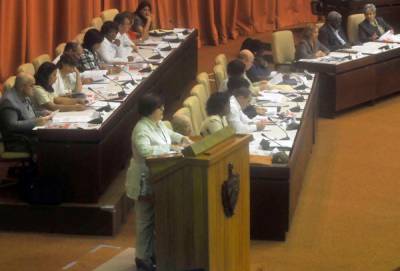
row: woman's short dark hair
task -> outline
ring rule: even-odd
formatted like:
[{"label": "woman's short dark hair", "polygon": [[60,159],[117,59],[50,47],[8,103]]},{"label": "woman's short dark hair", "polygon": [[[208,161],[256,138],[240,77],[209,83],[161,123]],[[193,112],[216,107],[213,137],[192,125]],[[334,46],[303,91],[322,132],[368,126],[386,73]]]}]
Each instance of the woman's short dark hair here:
[{"label": "woman's short dark hair", "polygon": [[233,96],[238,97],[244,97],[246,98],[250,96],[251,95],[251,91],[247,88],[246,87],[243,87],[239,88],[232,90]]},{"label": "woman's short dark hair", "polygon": [[229,77],[234,76],[241,76],[244,74],[246,66],[245,65],[241,60],[237,59],[230,61],[227,66],[227,73]]},{"label": "woman's short dark hair", "polygon": [[237,89],[243,87],[248,88],[250,87],[250,83],[242,76],[233,76],[229,78],[227,84],[228,91],[233,91],[231,90]]},{"label": "woman's short dark hair", "polygon": [[132,14],[129,12],[125,11],[125,12],[118,13],[114,18],[114,23],[116,23],[119,27],[119,25],[123,25],[125,20],[128,19],[131,24],[132,22]]},{"label": "woman's short dark hair", "polygon": [[104,39],[104,37],[102,33],[96,29],[90,29],[85,33],[83,42],[82,47],[90,51],[92,51],[95,44],[100,44]]},{"label": "woman's short dark hair", "polygon": [[227,93],[223,92],[218,92],[211,94],[208,100],[207,99],[206,108],[207,114],[208,116],[217,115],[223,115],[225,112],[226,105],[228,104],[229,100],[229,96]]},{"label": "woman's short dark hair", "polygon": [[138,6],[135,11],[135,14],[140,14],[140,11],[145,8],[149,8],[151,12],[152,10],[151,5],[149,1],[143,0],[139,2]]},{"label": "woman's short dark hair", "polygon": [[78,60],[71,55],[65,53],[61,55],[60,59],[57,64],[57,68],[61,69],[65,65],[73,67],[77,67],[79,63],[78,64]]},{"label": "woman's short dark hair", "polygon": [[147,19],[143,17],[140,13],[140,11],[147,7],[152,11],[152,7],[150,2],[145,0],[141,0],[143,1],[140,1],[136,10],[134,13],[134,14],[140,16],[144,21],[145,19],[147,23]]},{"label": "woman's short dark hair", "polygon": [[163,106],[163,102],[159,96],[152,94],[146,94],[141,97],[140,98],[138,104],[138,112],[141,116],[145,116],[145,117],[149,116],[157,109]]},{"label": "woman's short dark hair", "polygon": [[76,52],[79,46],[79,43],[75,42],[67,42],[64,48],[64,52],[63,50],[64,53],[69,52]]},{"label": "woman's short dark hair", "polygon": [[118,32],[118,25],[114,22],[110,21],[106,21],[106,23],[105,21],[101,28],[101,32],[104,36],[112,32]]},{"label": "woman's short dark hair", "polygon": [[42,87],[47,91],[50,92],[54,92],[54,91],[53,87],[49,84],[49,80],[50,76],[57,68],[57,67],[54,63],[50,62],[43,62],[45,63],[41,64],[38,70],[35,75],[36,85],[38,85]]}]

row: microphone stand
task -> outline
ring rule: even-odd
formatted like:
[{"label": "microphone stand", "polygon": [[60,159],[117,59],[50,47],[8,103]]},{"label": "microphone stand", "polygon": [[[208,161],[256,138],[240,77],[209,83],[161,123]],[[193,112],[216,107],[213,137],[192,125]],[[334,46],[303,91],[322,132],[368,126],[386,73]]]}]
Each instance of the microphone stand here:
[{"label": "microphone stand", "polygon": [[287,130],[284,130],[281,126],[276,123],[278,122],[273,121],[271,117],[268,117],[268,121],[269,120],[275,125],[282,131],[283,131],[285,135],[286,136],[280,139],[281,140],[290,140],[290,138],[286,131]]},{"label": "microphone stand", "polygon": [[121,98],[126,96],[127,95],[124,90],[124,87],[117,81],[113,79],[105,74],[102,76],[116,84],[117,85],[121,88],[121,92],[118,92],[118,96],[121,97]]},{"label": "microphone stand", "polygon": [[282,145],[278,142],[275,140],[274,140],[263,133],[261,133],[262,136],[268,140],[273,142],[278,145],[278,149],[280,148],[282,150],[291,150],[291,148],[290,147],[286,147]]},{"label": "microphone stand", "polygon": [[134,79],[131,73],[126,71],[123,69],[120,70],[122,71],[130,76],[131,80],[132,81],[128,81],[122,84],[122,85],[126,85],[126,84],[130,83],[134,85],[138,83],[134,80]]},{"label": "microphone stand", "polygon": [[90,87],[88,87],[88,91],[89,90],[100,97],[100,98],[104,99],[107,103],[107,105],[100,108],[95,111],[101,112],[102,111],[108,112],[112,111],[112,109],[107,98],[106,98],[100,93],[96,91]]}]

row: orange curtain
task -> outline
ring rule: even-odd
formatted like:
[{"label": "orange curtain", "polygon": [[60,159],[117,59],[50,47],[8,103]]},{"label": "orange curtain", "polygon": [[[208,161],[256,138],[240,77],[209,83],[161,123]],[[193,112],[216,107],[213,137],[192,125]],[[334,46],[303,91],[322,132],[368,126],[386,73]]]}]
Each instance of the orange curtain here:
[{"label": "orange curtain", "polygon": [[[134,12],[140,0],[0,0],[0,82],[4,81],[7,77],[14,74],[19,64],[32,61],[38,55],[47,53],[53,56],[54,49],[59,43],[71,40],[83,29],[88,27],[92,18],[100,15],[102,10],[116,8],[121,11],[129,10]],[[156,26],[162,28],[185,27],[198,29],[201,43],[215,45],[225,43],[230,39],[234,39],[240,35],[247,35],[257,32],[271,31],[279,28],[292,26],[308,22],[313,22],[317,19],[311,13],[309,0],[151,0]]]},{"label": "orange curtain", "polygon": [[278,8],[278,12],[277,16],[278,20],[277,24],[277,28],[285,28],[301,24],[313,22],[317,22],[317,17],[312,15],[311,10],[310,4],[311,0],[292,0],[286,1],[278,0],[277,2]]}]

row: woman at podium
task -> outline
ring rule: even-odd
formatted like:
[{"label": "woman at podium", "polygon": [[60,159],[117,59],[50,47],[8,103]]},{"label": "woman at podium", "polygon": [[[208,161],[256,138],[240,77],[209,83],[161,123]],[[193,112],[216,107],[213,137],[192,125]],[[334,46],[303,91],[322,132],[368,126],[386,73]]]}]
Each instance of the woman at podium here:
[{"label": "woman at podium", "polygon": [[138,270],[155,270],[154,251],[154,217],[153,194],[152,187],[148,180],[149,170],[145,162],[146,157],[166,154],[180,149],[180,145],[192,144],[190,139],[167,128],[162,122],[164,106],[160,98],[152,94],[148,94],[140,98],[138,104],[138,111],[141,117],[132,132],[132,157],[127,174],[126,186],[127,196],[135,200],[136,230],[136,256],[135,261]]}]

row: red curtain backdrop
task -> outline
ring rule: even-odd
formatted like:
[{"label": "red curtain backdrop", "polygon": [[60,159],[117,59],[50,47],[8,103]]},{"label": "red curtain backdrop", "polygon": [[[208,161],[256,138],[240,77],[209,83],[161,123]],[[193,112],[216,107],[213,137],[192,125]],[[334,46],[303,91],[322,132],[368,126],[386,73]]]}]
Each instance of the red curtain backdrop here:
[{"label": "red curtain backdrop", "polygon": [[[116,8],[121,11],[128,10],[135,10],[139,0],[0,0],[0,82],[5,81],[9,76],[13,75],[20,64],[31,61],[40,54],[48,53],[53,57],[54,48],[60,43],[71,40],[85,28],[88,27],[92,18],[100,15],[102,10]],[[235,39],[239,35],[249,35],[253,33],[273,30],[316,21],[316,17],[311,14],[310,5],[310,0],[151,0],[156,24],[160,28],[187,27],[199,29],[200,43],[215,45],[225,43],[230,39]]]}]

